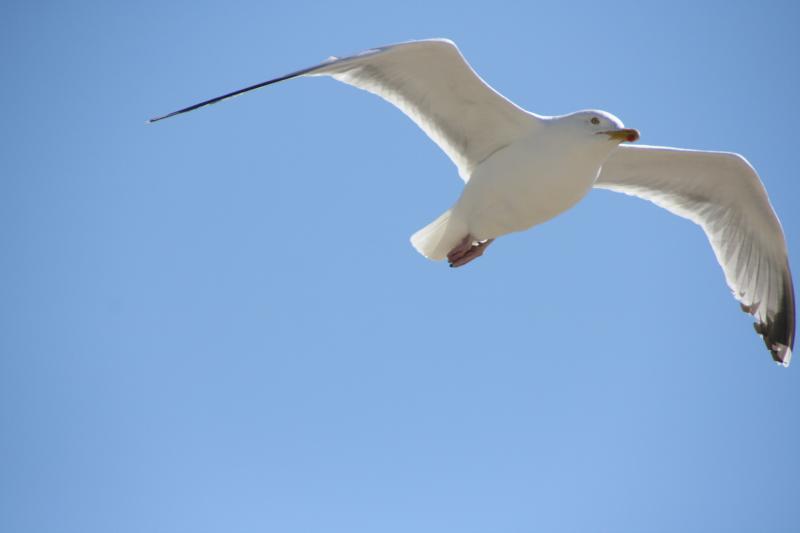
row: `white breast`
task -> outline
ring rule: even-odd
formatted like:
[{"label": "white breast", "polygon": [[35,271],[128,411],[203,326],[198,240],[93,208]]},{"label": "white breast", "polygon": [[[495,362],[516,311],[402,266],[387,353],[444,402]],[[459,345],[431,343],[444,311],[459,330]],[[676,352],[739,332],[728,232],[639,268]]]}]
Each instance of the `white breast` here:
[{"label": "white breast", "polygon": [[472,235],[479,240],[494,238],[512,232],[524,230],[553,218],[576,204],[591,188],[598,174],[605,154],[594,156],[593,151],[587,152],[586,147],[561,143],[558,138],[541,136],[523,139],[493,154],[477,167],[467,183],[461,197],[454,208],[454,214],[465,219]]}]

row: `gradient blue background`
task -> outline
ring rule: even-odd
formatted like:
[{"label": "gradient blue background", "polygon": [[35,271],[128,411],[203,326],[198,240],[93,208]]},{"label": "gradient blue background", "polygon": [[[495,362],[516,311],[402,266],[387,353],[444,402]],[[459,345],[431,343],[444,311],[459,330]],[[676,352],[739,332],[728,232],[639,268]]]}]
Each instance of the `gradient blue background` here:
[{"label": "gradient blue background", "polygon": [[787,235],[792,265],[800,269],[799,159],[800,13],[796,2],[596,2],[442,3],[98,2],[5,2],[0,19],[3,109],[0,168],[0,530],[11,532],[487,532],[800,531],[800,367],[777,368],[732,297],[700,228],[641,201],[601,190],[547,225],[501,239],[477,262],[457,271],[417,256],[407,238],[454,202],[462,185],[450,161],[401,113],[375,97],[327,79],[300,79],[155,125],[144,124],[150,117],[338,55],[412,38],[449,36],[488,82],[522,106],[547,115],[593,107],[609,110],[642,132],[643,143],[741,152],[759,169]]}]

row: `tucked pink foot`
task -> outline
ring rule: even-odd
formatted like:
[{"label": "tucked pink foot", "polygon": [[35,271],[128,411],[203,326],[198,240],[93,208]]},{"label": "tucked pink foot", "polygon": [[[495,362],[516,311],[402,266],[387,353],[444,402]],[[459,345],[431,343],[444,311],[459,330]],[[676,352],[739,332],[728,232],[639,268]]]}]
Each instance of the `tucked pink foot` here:
[{"label": "tucked pink foot", "polygon": [[460,243],[447,254],[447,257],[450,267],[460,267],[483,255],[487,246],[492,243],[494,239],[490,239],[483,241],[476,241],[473,236],[467,235]]}]

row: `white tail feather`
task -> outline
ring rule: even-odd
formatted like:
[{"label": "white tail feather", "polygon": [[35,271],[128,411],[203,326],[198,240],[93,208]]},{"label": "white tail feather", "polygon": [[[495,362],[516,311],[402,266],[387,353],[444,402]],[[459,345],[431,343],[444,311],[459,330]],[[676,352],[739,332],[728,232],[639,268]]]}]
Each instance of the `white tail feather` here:
[{"label": "white tail feather", "polygon": [[466,228],[452,219],[451,214],[452,210],[448,210],[431,223],[426,226],[415,233],[410,239],[412,244],[419,253],[432,260],[441,260],[445,258],[448,252],[456,246],[463,238],[466,233]]}]

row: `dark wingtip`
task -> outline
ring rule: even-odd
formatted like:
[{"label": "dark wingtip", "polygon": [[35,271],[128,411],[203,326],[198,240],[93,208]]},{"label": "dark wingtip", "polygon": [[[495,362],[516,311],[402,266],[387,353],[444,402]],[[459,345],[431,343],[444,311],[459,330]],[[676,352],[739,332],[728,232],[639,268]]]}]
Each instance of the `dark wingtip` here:
[{"label": "dark wingtip", "polygon": [[[770,352],[774,361],[785,367],[789,366],[794,345],[795,333],[795,306],[794,291],[791,273],[787,264],[784,276],[781,304],[777,312],[765,322],[755,322],[754,329],[762,337],[767,348]],[[747,313],[755,310],[747,306],[741,306]]]},{"label": "dark wingtip", "polygon": [[149,119],[147,123],[153,123],[177,115],[185,113],[226,100],[250,91],[276,83],[287,80],[307,74],[329,63],[328,61],[323,64],[293,72],[289,74],[272,79],[231,92],[181,109],[162,116]]},{"label": "dark wingtip", "polygon": [[148,119],[147,122],[149,124],[154,123],[159,121],[170,117],[180,113],[181,112],[175,112],[165,115]]},{"label": "dark wingtip", "polygon": [[779,345],[774,345],[770,351],[771,351],[772,356],[776,363],[780,364],[784,367],[788,367],[791,361],[792,354],[792,350],[790,347],[778,344]]},{"label": "dark wingtip", "polygon": [[223,100],[237,95],[246,90],[242,90],[232,94],[225,95],[190,106],[167,114],[149,119],[147,123],[152,123],[178,115],[192,111],[202,107],[208,106]]}]

